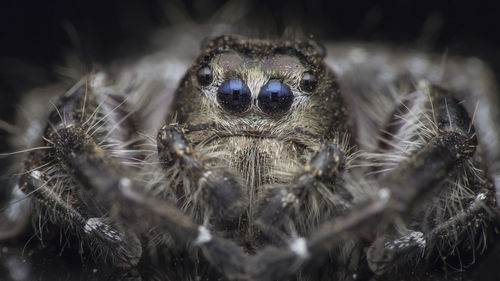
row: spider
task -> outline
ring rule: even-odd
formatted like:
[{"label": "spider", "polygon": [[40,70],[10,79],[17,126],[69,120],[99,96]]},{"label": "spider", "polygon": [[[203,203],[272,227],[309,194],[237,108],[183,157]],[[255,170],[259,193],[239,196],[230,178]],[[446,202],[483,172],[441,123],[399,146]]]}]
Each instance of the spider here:
[{"label": "spider", "polygon": [[79,237],[84,247],[84,252],[117,268],[132,269],[146,259],[155,260],[171,280],[350,280],[402,276],[418,267],[426,270],[436,263],[466,265],[474,261],[467,257],[483,251],[494,237],[494,226],[498,213],[495,188],[498,184],[498,143],[494,85],[488,71],[478,59],[449,58],[445,65],[422,53],[409,53],[373,45],[357,47],[347,44],[335,44],[325,47],[313,39],[293,40],[263,40],[232,36],[220,36],[203,41],[201,53],[181,80],[168,110],[168,95],[164,95],[173,82],[160,75],[171,64],[149,59],[119,68],[97,71],[80,80],[55,103],[36,139],[23,161],[18,188],[30,197],[39,221],[50,222]]}]

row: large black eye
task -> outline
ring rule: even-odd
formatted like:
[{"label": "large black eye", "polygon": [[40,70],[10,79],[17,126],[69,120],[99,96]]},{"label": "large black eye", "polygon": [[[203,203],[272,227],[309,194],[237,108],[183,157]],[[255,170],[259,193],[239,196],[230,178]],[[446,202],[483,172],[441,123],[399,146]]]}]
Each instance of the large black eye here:
[{"label": "large black eye", "polygon": [[207,86],[212,82],[213,78],[212,72],[210,68],[211,67],[205,66],[201,68],[200,68],[197,73],[197,77],[198,81],[201,86]]},{"label": "large black eye", "polygon": [[316,89],[318,81],[317,80],[316,76],[310,72],[307,72],[303,73],[300,83],[300,89],[303,91],[307,92],[311,92]]},{"label": "large black eye", "polygon": [[224,82],[220,87],[217,93],[217,100],[222,107],[227,110],[233,112],[242,112],[249,108],[251,101],[251,94],[250,90],[246,84],[242,80],[238,79],[233,79]]},{"label": "large black eye", "polygon": [[258,104],[261,109],[265,112],[269,114],[277,114],[282,113],[288,110],[292,104],[295,97],[289,87],[278,80],[270,80],[266,85],[262,87],[258,97]]}]

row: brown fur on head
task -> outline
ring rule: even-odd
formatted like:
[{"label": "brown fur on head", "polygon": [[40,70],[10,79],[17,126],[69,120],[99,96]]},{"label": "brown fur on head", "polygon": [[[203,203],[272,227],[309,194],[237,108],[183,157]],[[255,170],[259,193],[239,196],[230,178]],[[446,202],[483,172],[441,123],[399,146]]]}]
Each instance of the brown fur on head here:
[{"label": "brown fur on head", "polygon": [[[241,37],[221,36],[208,41],[204,45],[205,49],[197,61],[184,78],[177,92],[171,112],[177,114],[177,120],[181,123],[201,124],[213,122],[231,133],[239,133],[248,132],[253,134],[277,137],[295,136],[297,128],[306,129],[310,134],[332,138],[336,132],[346,132],[346,108],[338,89],[336,77],[323,61],[325,54],[323,49],[315,40],[277,41],[270,41],[249,39]],[[270,79],[277,79],[289,86],[294,95],[294,100],[290,109],[283,114],[275,115],[264,113],[258,106],[257,100],[260,90]],[[244,112],[235,114],[226,111],[217,104],[216,93],[218,88],[226,79],[238,78],[248,85],[251,91],[252,102],[250,108]],[[309,92],[302,90],[300,86],[301,77],[306,72],[311,72],[317,79],[317,87]],[[200,68],[207,66],[212,70],[213,79],[209,86],[201,86],[197,78],[197,73]]]}]

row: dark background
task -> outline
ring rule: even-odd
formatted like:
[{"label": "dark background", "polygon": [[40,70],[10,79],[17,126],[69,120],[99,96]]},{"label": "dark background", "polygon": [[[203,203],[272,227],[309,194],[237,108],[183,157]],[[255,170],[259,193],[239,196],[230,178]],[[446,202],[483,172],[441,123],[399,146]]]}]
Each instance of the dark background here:
[{"label": "dark background", "polygon": [[[156,30],[178,24],[185,20],[197,23],[204,23],[217,18],[217,13],[232,4],[222,0],[209,1],[197,0],[192,1],[126,0],[99,1],[95,0],[9,1],[4,0],[0,6],[0,120],[12,122],[16,104],[24,91],[56,81],[58,77],[57,66],[64,65],[65,54],[74,53],[91,68],[94,63],[103,63],[142,52]],[[494,1],[423,1],[411,0],[389,1],[282,1],[263,1],[247,1],[243,6],[247,11],[242,19],[231,19],[232,23],[252,30],[259,35],[281,35],[289,28],[303,30],[305,34],[313,34],[321,40],[343,40],[384,41],[438,53],[455,54],[480,57],[492,67],[498,76],[500,72],[499,9],[495,8]],[[496,250],[486,257],[487,261],[474,269],[474,274],[463,280],[498,280],[491,273],[499,274],[496,263],[500,258],[500,250]],[[0,152],[7,151],[6,141],[7,133],[0,130]],[[6,165],[8,160],[0,159],[0,167]],[[3,183],[0,187],[0,198],[5,189]],[[0,180],[6,179],[3,172]],[[177,17],[172,15],[179,14],[184,17]],[[216,21],[225,21],[223,17]]]},{"label": "dark background", "polygon": [[[54,78],[49,75],[55,65],[64,63],[64,52],[75,51],[85,62],[104,61],[126,55],[142,48],[156,29],[181,23],[180,16],[171,15],[173,10],[197,23],[207,22],[219,11],[236,2],[220,0],[210,1],[199,0],[177,1],[145,0],[141,1],[125,0],[99,1],[95,0],[77,1],[54,0],[50,1],[7,1],[2,4],[0,11],[0,30],[1,40],[0,49],[1,75],[5,78],[26,78],[32,83],[41,82],[47,78]],[[318,0],[263,1],[245,1],[246,16],[240,20],[231,19],[237,24],[246,25],[262,34],[270,33],[280,35],[288,27],[299,28],[322,39],[382,40],[440,52],[447,51],[451,54],[479,55],[496,66],[499,62],[498,48],[500,44],[498,39],[500,23],[494,1],[423,1],[411,0],[389,1],[324,1]],[[9,87],[27,87],[26,82],[10,80]]]}]

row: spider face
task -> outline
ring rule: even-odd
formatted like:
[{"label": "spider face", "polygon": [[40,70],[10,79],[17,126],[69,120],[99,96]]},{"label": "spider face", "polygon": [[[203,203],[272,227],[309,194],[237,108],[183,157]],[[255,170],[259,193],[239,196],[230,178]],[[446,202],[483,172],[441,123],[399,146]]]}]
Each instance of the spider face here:
[{"label": "spider face", "polygon": [[172,108],[177,114],[178,122],[183,123],[199,124],[213,122],[226,127],[230,130],[235,130],[261,136],[275,135],[275,137],[292,134],[294,129],[300,127],[309,127],[312,133],[319,136],[330,137],[333,131],[344,131],[346,127],[346,110],[339,92],[335,76],[324,63],[323,56],[315,46],[308,42],[274,42],[225,36],[214,39],[188,72],[176,94],[176,100]]},{"label": "spider face", "polygon": [[[452,60],[454,67],[437,86],[433,74],[436,59],[415,62],[420,56],[367,49],[368,55],[358,48],[333,49],[333,58],[325,57],[324,49],[312,40],[281,41],[222,36],[209,41],[181,80],[167,115],[162,94],[168,83],[162,72],[171,61],[153,62],[146,60],[117,71],[102,71],[85,78],[64,94],[47,114],[27,156],[23,159],[18,188],[31,196],[38,220],[52,223],[79,237],[84,248],[90,249],[96,261],[105,260],[114,267],[130,270],[145,260],[160,261],[152,266],[164,269],[164,280],[339,280],[385,278],[396,272],[413,272],[416,265],[426,270],[440,258],[445,263],[457,253],[476,253],[494,236],[489,232],[498,213],[494,198],[494,171],[484,167],[489,158],[477,146],[494,147],[497,140],[481,132],[494,125],[491,109],[479,115],[477,125],[469,100],[455,93],[473,92],[468,97],[478,96],[458,79],[464,69],[471,71],[470,77],[487,77],[486,71]],[[471,84],[485,88],[492,81],[471,79]],[[153,122],[157,133],[142,133]],[[407,66],[430,65],[425,71]],[[488,107],[483,97],[477,104]]]}]

